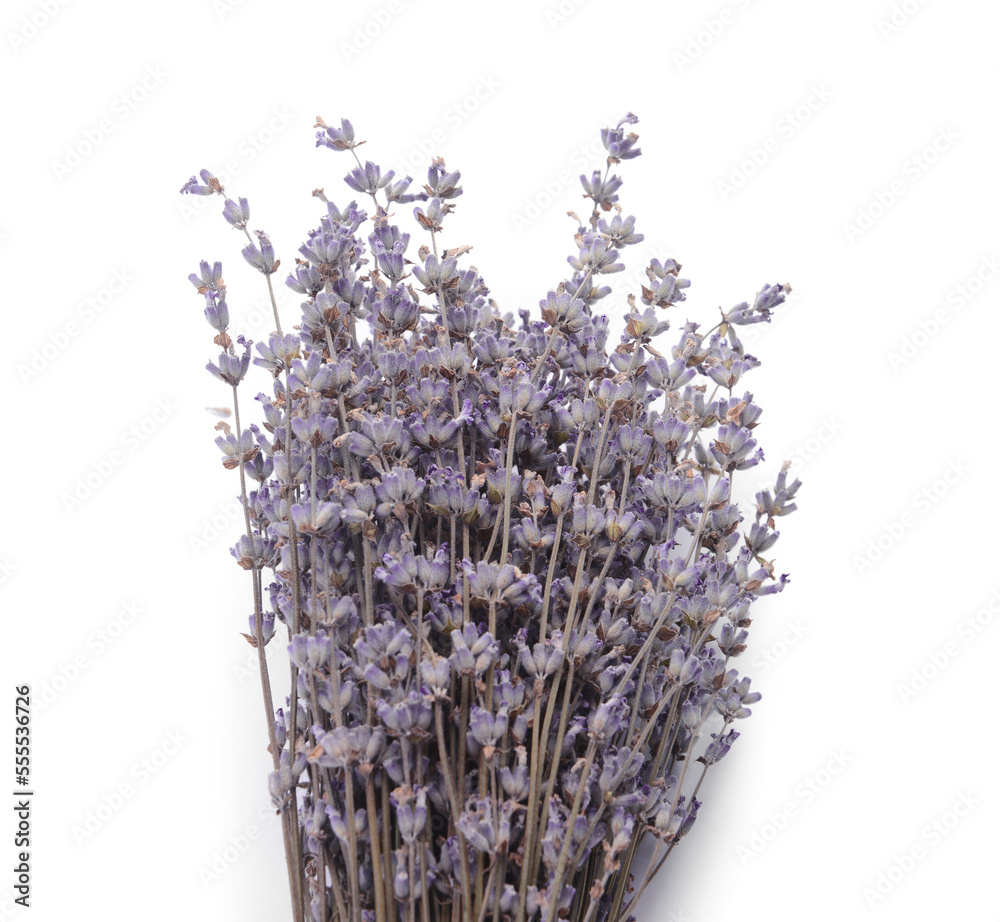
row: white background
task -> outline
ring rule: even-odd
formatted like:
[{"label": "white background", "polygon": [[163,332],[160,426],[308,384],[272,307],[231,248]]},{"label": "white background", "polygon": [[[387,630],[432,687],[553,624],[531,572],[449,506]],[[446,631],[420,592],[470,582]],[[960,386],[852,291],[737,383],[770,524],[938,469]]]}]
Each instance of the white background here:
[{"label": "white background", "polygon": [[[598,129],[634,110],[644,156],[621,165],[621,202],[647,240],[629,252],[631,276],[650,256],[678,258],[692,282],[686,313],[706,323],[768,282],[790,281],[795,294],[776,321],[746,338],[764,365],[748,381],[765,413],[759,430],[768,479],[788,457],[805,484],[775,552],[789,590],[760,604],[743,666],[765,694],[731,756],[709,779],[699,822],[647,898],[643,918],[662,921],[995,918],[996,823],[993,647],[999,630],[995,527],[995,420],[998,172],[996,6],[985,2],[731,0],[678,4],[383,1],[350,4],[214,0],[64,2],[9,0],[0,18],[4,127],[0,245],[5,323],[2,578],[4,731],[12,741],[14,684],[33,685],[33,909],[0,908],[0,919],[288,919],[280,835],[268,813],[260,700],[243,639],[250,585],[229,556],[235,476],[220,467],[207,407],[227,403],[227,389],[202,370],[214,349],[188,276],[201,258],[223,260],[231,310],[255,339],[267,334],[263,281],[238,256],[242,239],[218,215],[219,200],[178,196],[179,185],[204,166],[225,177],[228,194],[250,198],[253,227],[268,230],[286,266],[321,212],[313,188],[344,204],[349,156],[314,147],[313,118],[352,119],[371,159],[424,180],[427,148],[463,172],[465,194],[446,230],[447,247],[467,243],[502,309],[530,308],[567,273],[580,173],[601,166]],[[0,901],[12,896],[12,812],[5,807]],[[116,451],[119,462],[78,505],[66,501]],[[299,302],[278,280],[288,324]],[[620,326],[625,293],[603,302]],[[898,859],[922,848],[905,873]]]}]

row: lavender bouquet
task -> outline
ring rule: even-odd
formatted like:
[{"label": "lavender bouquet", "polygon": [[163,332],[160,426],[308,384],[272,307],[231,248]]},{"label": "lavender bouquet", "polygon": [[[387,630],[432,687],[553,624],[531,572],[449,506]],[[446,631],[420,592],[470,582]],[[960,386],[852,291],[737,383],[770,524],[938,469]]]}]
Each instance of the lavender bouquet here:
[{"label": "lavender bouquet", "polygon": [[[238,472],[245,531],[231,552],[251,577],[254,603],[246,639],[257,651],[271,758],[270,793],[282,822],[294,919],[416,922],[556,919],[601,922],[631,918],[645,888],[695,821],[705,772],[724,757],[740,733],[731,728],[760,697],[730,663],[744,651],[752,603],[786,584],[766,556],[778,538],[775,520],[795,509],[786,466],[745,514],[732,499],[734,476],[763,460],[753,434],[762,413],[741,378],[760,363],[740,343],[738,327],[769,320],[790,287],[769,284],[707,329],[685,322],[670,345],[653,348],[689,285],[673,258],[649,262],[640,292],[629,293],[622,341],[609,349],[609,319],[595,310],[612,289],[601,282],[624,269],[620,252],[644,239],[617,203],[622,180],[610,169],[639,155],[632,114],[600,134],[608,154],[605,169],[580,178],[591,214],[577,222],[570,274],[542,298],[540,316],[502,314],[463,245],[440,250],[439,236],[462,191],[459,173],[434,160],[422,190],[358,157],[354,127],[317,121],[318,145],[353,155],[356,164],[344,181],[362,199],[339,207],[317,189],[324,210],[285,283],[303,298],[301,318],[290,332],[281,326],[271,279],[280,266],[268,234],[250,231],[247,199],[232,200],[208,170],[183,185],[182,193],[223,196],[223,217],[248,238],[241,255],[265,277],[276,328],[251,361],[271,374],[271,392],[256,394],[261,424],[242,424],[239,402],[254,343],[230,336],[226,288],[218,261],[192,276],[221,353],[207,369],[232,390],[234,426],[219,422],[223,466]],[[280,631],[288,652],[289,695],[276,711],[265,649]],[[419,246],[392,219],[412,201]]]}]

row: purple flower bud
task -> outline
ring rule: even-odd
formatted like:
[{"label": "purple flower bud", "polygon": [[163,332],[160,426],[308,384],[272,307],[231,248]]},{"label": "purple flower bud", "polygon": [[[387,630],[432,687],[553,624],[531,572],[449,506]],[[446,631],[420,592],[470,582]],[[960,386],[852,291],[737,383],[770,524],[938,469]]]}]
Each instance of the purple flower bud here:
[{"label": "purple flower bud", "polygon": [[202,260],[200,264],[200,274],[190,274],[189,279],[198,291],[203,294],[210,291],[219,294],[220,298],[224,297],[224,286],[222,276],[222,262],[215,262],[211,267],[207,261]]},{"label": "purple flower bud", "polygon": [[623,220],[620,214],[616,214],[610,223],[603,220],[598,223],[598,229],[602,237],[607,241],[610,246],[618,248],[639,243],[644,240],[644,234],[634,233],[635,218],[630,216]]},{"label": "purple flower bud", "polygon": [[590,237],[585,239],[577,257],[570,256],[566,259],[576,271],[587,271],[594,275],[624,271],[626,265],[618,262],[619,253],[601,237]]},{"label": "purple flower bud", "polygon": [[229,314],[228,307],[224,299],[220,297],[216,291],[205,291],[206,306],[204,312],[206,319],[212,327],[220,333],[225,333],[229,324]]},{"label": "purple flower bud", "polygon": [[679,685],[689,685],[696,681],[702,672],[702,665],[699,659],[695,654],[686,652],[683,648],[677,647],[672,652],[668,664],[668,671],[672,681]]},{"label": "purple flower bud", "polygon": [[449,199],[461,196],[463,191],[458,184],[462,174],[458,171],[447,172],[442,160],[437,160],[431,164],[428,170],[428,181],[424,188],[428,195],[439,199]]},{"label": "purple flower bud", "polygon": [[445,696],[450,686],[451,670],[451,664],[449,659],[445,657],[438,657],[433,660],[425,659],[421,664],[421,676],[425,684],[434,695]]},{"label": "purple flower bud", "polygon": [[390,795],[390,799],[395,809],[398,828],[404,842],[411,846],[417,840],[426,825],[428,816],[426,788],[419,787],[411,791],[405,788],[397,790]]},{"label": "purple flower bud", "polygon": [[376,709],[379,717],[390,734],[410,738],[418,738],[424,735],[430,726],[432,718],[431,708],[427,704],[416,692],[411,692],[409,696],[397,705],[391,705],[382,699],[377,700]]},{"label": "purple flower bud", "polygon": [[722,760],[728,753],[731,747],[735,741],[740,735],[738,731],[732,730],[725,734],[712,734],[712,741],[706,749],[705,753],[698,759],[706,765],[712,765]]},{"label": "purple flower bud", "polygon": [[587,726],[588,732],[591,737],[599,742],[605,742],[615,735],[621,727],[628,711],[628,703],[622,696],[614,696],[601,702],[589,718]]},{"label": "purple flower bud", "polygon": [[519,661],[528,677],[544,680],[558,669],[564,658],[563,652],[557,641],[557,637],[552,637],[547,643],[536,643],[531,651],[527,646],[521,646]]},{"label": "purple flower bud", "polygon": [[492,855],[496,841],[496,834],[492,821],[492,806],[489,800],[478,800],[473,802],[473,808],[465,810],[458,818],[456,825],[470,846],[477,851]]},{"label": "purple flower bud", "polygon": [[616,162],[631,159],[640,156],[641,150],[633,146],[639,137],[633,133],[625,136],[621,124],[634,124],[639,120],[633,115],[629,113],[614,129],[606,128],[601,130],[601,139],[611,161]]},{"label": "purple flower bud", "polygon": [[617,191],[622,185],[622,180],[616,176],[608,176],[605,180],[599,170],[595,170],[590,178],[581,175],[580,180],[585,193],[585,197],[593,200],[596,206],[605,211],[610,211],[612,205],[618,201]]},{"label": "purple flower bud", "polygon": [[469,729],[473,737],[481,747],[495,747],[506,731],[508,719],[508,711],[502,706],[496,716],[480,706],[473,706],[469,717]]},{"label": "purple flower bud", "polygon": [[250,365],[250,350],[248,344],[242,356],[237,356],[224,352],[219,355],[218,364],[208,363],[205,368],[215,377],[232,386],[238,385],[244,377]]},{"label": "purple flower bud", "polygon": [[242,249],[242,254],[247,262],[263,274],[268,275],[275,272],[280,261],[275,259],[274,249],[267,234],[260,231],[255,231],[261,246],[251,243]]},{"label": "purple flower bud", "polygon": [[451,658],[452,664],[458,674],[480,676],[487,670],[494,660],[498,651],[498,646],[488,632],[479,633],[479,628],[473,623],[469,623],[460,631],[452,631],[450,636],[453,652]]},{"label": "purple flower bud", "polygon": [[202,169],[200,172],[201,184],[198,183],[197,177],[193,176],[181,187],[180,192],[184,194],[210,195],[223,193],[223,187],[217,178],[211,174],[208,170]]},{"label": "purple flower bud", "polygon": [[356,191],[373,195],[391,181],[395,172],[391,170],[384,175],[381,174],[380,167],[370,161],[366,161],[364,167],[357,167],[348,174],[344,180],[347,185]]},{"label": "purple flower bud", "polygon": [[508,797],[517,802],[526,802],[530,789],[530,778],[527,766],[527,752],[524,746],[518,746],[516,750],[517,764],[512,768],[505,766],[501,767],[499,774],[500,783]]},{"label": "purple flower bud", "polygon": [[311,635],[296,634],[292,637],[292,641],[288,648],[290,658],[300,670],[314,673],[326,669],[329,662],[331,645],[330,637],[326,635],[309,636]]},{"label": "purple flower bud", "polygon": [[245,229],[250,217],[248,202],[246,198],[240,198],[238,203],[228,199],[225,200],[223,211],[223,215],[227,222],[238,229]]},{"label": "purple flower bud", "polygon": [[328,126],[319,118],[316,127],[323,127],[325,131],[317,132],[316,146],[325,146],[335,151],[352,150],[364,143],[364,141],[355,141],[355,132],[351,122],[346,119],[342,119],[339,129],[333,126]]}]

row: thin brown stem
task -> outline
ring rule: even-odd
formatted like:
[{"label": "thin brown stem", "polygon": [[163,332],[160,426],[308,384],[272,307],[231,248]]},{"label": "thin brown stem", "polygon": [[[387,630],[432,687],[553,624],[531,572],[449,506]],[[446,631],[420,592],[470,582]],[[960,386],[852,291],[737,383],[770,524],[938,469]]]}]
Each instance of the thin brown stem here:
[{"label": "thin brown stem", "polygon": [[[245,463],[241,455],[239,466],[241,495],[247,538],[251,545],[251,571],[254,601],[254,645],[256,650],[269,743],[268,750],[271,754],[275,773],[280,771],[280,749],[278,745],[275,727],[273,698],[263,636],[263,611],[260,575],[253,548],[253,534],[249,513],[249,502],[246,484]],[[304,909],[301,891],[301,876],[295,845],[297,841],[297,818],[288,805],[282,807],[282,825],[293,910],[296,922],[302,922]],[[233,385],[234,419],[238,441],[242,434],[237,387]]]}]

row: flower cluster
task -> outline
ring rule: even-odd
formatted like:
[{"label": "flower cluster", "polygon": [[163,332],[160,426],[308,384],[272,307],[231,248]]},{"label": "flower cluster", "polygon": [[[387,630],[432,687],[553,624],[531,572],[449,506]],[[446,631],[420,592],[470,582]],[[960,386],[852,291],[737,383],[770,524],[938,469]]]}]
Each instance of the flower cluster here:
[{"label": "flower cluster", "polygon": [[[236,424],[219,423],[222,464],[239,472],[245,529],[232,554],[252,576],[254,603],[246,639],[258,650],[273,767],[269,791],[283,822],[295,919],[361,921],[628,919],[649,880],[696,820],[705,771],[726,756],[758,695],[731,664],[744,650],[753,602],[785,586],[768,556],[799,485],[782,472],[745,510],[733,500],[734,475],[762,462],[755,432],[762,414],[742,378],[759,364],[738,339],[739,326],[767,320],[790,288],[769,284],[707,329],[687,321],[656,349],[689,285],[673,258],[651,260],[641,290],[628,296],[620,342],[612,344],[608,316],[598,312],[626,250],[644,239],[618,202],[622,181],[610,167],[640,154],[632,114],[602,133],[607,167],[580,179],[593,212],[577,229],[567,275],[541,299],[539,316],[503,314],[463,246],[441,250],[439,238],[461,192],[461,174],[435,159],[421,188],[358,158],[354,126],[318,124],[317,144],[355,157],[345,184],[360,197],[340,207],[316,190],[325,210],[299,250],[286,284],[303,298],[300,321],[285,333],[275,308],[275,333],[256,345],[231,336],[221,264],[204,264],[192,277],[221,353],[207,369],[232,389]],[[223,217],[248,239],[241,255],[270,282],[280,263],[267,233],[250,231],[247,199],[230,200],[216,178],[205,170],[181,191],[223,197]],[[275,710],[263,647],[274,640],[287,646],[292,682],[284,705]],[[260,424],[241,425],[238,399],[252,358],[272,382],[257,398]],[[649,871],[636,881],[631,864],[645,839],[655,844]],[[415,225],[405,232],[394,219],[412,201]]]}]

